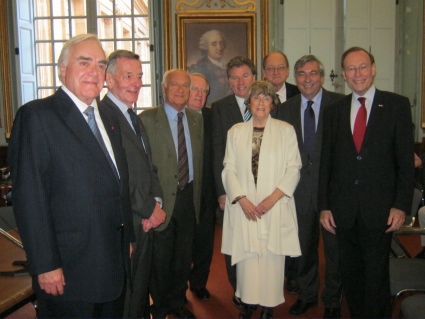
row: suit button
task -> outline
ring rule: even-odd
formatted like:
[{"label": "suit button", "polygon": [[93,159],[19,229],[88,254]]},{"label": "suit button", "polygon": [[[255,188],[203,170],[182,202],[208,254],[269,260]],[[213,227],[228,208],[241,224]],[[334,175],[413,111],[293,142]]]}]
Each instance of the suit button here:
[{"label": "suit button", "polygon": [[173,193],[172,192],[172,196],[175,196],[177,194]]},{"label": "suit button", "polygon": [[357,160],[360,160],[358,161],[362,160],[362,156],[357,156]]},{"label": "suit button", "polygon": [[354,182],[355,185],[358,185],[359,183],[358,179],[357,181],[356,179]]},{"label": "suit button", "polygon": [[175,176],[173,177],[177,179],[179,177],[177,175],[173,175]]},{"label": "suit button", "polygon": [[117,230],[119,230],[119,231],[124,229],[124,224],[122,224],[118,226]]}]

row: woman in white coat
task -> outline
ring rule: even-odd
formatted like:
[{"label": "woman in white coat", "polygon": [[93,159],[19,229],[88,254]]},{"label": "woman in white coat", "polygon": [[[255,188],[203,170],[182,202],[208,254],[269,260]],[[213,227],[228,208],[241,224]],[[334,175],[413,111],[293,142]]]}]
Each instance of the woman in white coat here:
[{"label": "woman in white coat", "polygon": [[298,228],[293,194],[300,178],[301,159],[299,154],[295,130],[288,123],[270,118],[270,112],[278,101],[272,86],[266,81],[256,81],[248,90],[245,103],[252,113],[252,120],[234,125],[228,132],[222,179],[227,194],[223,225],[222,253],[231,255],[233,264],[237,264],[237,285],[236,296],[240,297],[243,303],[240,318],[250,318],[257,304],[263,306],[260,318],[272,318],[274,307],[284,302],[283,289],[285,256],[297,256],[301,254],[298,236]]}]

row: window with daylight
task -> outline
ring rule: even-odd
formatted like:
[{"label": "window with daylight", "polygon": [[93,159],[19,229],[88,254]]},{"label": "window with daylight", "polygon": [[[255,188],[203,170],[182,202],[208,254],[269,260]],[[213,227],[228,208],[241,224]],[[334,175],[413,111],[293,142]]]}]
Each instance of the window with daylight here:
[{"label": "window with daylight", "polygon": [[[56,63],[63,45],[72,36],[83,33],[95,33],[101,41],[107,57],[115,49],[126,49],[137,53],[142,61],[143,75],[143,85],[136,108],[140,110],[147,107],[151,107],[156,102],[152,100],[152,84],[150,43],[149,36],[150,32],[149,5],[150,0],[34,0],[34,26],[36,57],[37,83],[37,94],[39,99],[52,94],[61,84],[58,77],[58,72]],[[101,98],[107,92],[103,89]]]}]

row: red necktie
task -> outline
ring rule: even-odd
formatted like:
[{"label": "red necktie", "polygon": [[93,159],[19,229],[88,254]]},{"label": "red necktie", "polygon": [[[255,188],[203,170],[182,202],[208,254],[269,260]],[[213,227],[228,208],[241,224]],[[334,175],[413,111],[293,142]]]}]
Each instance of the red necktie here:
[{"label": "red necktie", "polygon": [[358,99],[361,104],[361,105],[357,113],[357,114],[354,125],[353,134],[353,138],[358,154],[360,151],[366,129],[367,111],[365,105],[365,100],[367,100],[363,97],[359,97]]}]

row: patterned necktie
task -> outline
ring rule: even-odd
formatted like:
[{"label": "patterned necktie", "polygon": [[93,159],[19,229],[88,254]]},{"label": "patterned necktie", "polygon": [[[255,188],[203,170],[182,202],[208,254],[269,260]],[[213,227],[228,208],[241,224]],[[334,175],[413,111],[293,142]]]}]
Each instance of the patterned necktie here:
[{"label": "patterned necktie", "polygon": [[367,111],[365,105],[365,100],[367,100],[363,97],[359,97],[358,99],[361,104],[361,105],[357,113],[354,125],[353,134],[353,138],[356,148],[357,152],[359,153],[361,148],[364,137],[364,136],[366,129]]},{"label": "patterned necktie", "polygon": [[307,155],[310,155],[312,151],[314,143],[316,127],[315,129],[315,114],[313,108],[312,110],[313,101],[308,101],[307,103],[307,107],[304,112],[304,147]]},{"label": "patterned necktie", "polygon": [[113,162],[107,149],[96,122],[94,112],[94,107],[92,106],[88,106],[84,113],[88,118],[87,122],[94,135],[97,140],[109,163],[114,174],[118,181],[120,180],[117,170],[114,163]]},{"label": "patterned necktie", "polygon": [[252,116],[252,114],[248,107],[249,106],[246,106],[244,114],[244,122],[246,122],[250,120]]},{"label": "patterned necktie", "polygon": [[188,157],[185,138],[183,120],[184,113],[179,111],[178,116],[178,161],[179,183],[179,187],[181,191],[187,184],[189,180],[189,172]]}]

